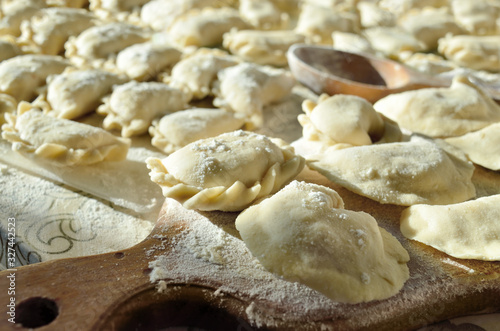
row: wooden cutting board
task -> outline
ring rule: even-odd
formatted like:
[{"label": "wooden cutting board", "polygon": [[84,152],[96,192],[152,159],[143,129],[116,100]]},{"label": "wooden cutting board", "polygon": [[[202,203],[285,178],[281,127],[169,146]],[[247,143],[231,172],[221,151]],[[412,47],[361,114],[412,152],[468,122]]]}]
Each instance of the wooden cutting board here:
[{"label": "wooden cutting board", "polygon": [[[153,231],[146,240],[127,250],[93,256],[51,261],[20,267],[15,271],[8,270],[0,273],[0,288],[7,292],[10,282],[8,275],[15,273],[16,326],[4,318],[0,319],[0,330],[19,329],[21,325],[46,330],[173,330],[189,326],[207,330],[250,330],[254,329],[303,330],[333,329],[338,330],[410,330],[451,318],[476,313],[500,311],[500,262],[455,259],[428,246],[404,238],[399,232],[399,216],[404,207],[381,204],[360,196],[333,184],[317,173],[306,170],[297,179],[318,183],[334,188],[343,197],[347,209],[366,211],[373,215],[381,226],[397,237],[410,254],[410,278],[398,294],[388,299],[352,305],[334,302],[311,290],[307,291],[303,285],[293,284],[298,289],[284,296],[277,296],[272,284],[292,284],[276,278],[255,279],[250,272],[240,273],[232,262],[215,266],[208,260],[182,250],[184,234],[192,232],[197,220],[207,222],[223,230],[234,240],[238,240],[238,234],[234,227],[235,213],[185,211],[176,201],[167,198]],[[500,188],[499,173],[477,168],[474,179],[483,194],[491,194]],[[167,273],[162,281],[151,282],[151,262],[156,260],[163,255]],[[1,305],[7,304],[9,299],[4,293]],[[266,296],[263,288],[271,288]]]}]

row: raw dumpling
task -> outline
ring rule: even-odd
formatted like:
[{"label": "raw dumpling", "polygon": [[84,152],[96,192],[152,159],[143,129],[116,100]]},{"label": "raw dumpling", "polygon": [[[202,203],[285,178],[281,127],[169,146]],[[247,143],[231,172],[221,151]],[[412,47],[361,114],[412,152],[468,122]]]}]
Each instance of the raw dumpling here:
[{"label": "raw dumpling", "polygon": [[160,72],[173,65],[179,61],[182,53],[171,45],[164,43],[151,41],[145,43],[135,44],[126,48],[118,53],[116,60],[116,65],[118,70],[126,74],[129,78],[137,80],[146,80],[154,77]]},{"label": "raw dumpling", "polygon": [[362,34],[370,43],[375,50],[380,53],[389,58],[398,59],[404,51],[412,53],[424,51],[426,46],[421,41],[417,39],[410,33],[398,27],[374,27],[363,30]]},{"label": "raw dumpling", "polygon": [[434,137],[444,137],[457,136],[480,129],[495,122],[500,121],[500,106],[493,101],[483,90],[472,83],[465,76],[456,76],[449,88],[428,88],[389,95],[381,99],[374,104],[374,108],[379,112],[398,123],[400,127],[416,132],[425,134]]},{"label": "raw dumpling", "polygon": [[145,4],[141,9],[140,17],[142,22],[148,25],[155,30],[162,31],[166,29],[179,17],[191,9],[208,7],[217,8],[223,6],[226,1],[216,0],[152,0]]},{"label": "raw dumpling", "polygon": [[414,37],[425,45],[425,51],[429,51],[437,49],[438,45],[438,40],[448,34],[453,35],[461,34],[464,32],[460,26],[456,23],[452,14],[450,14],[448,9],[443,7],[438,9],[434,8],[424,8],[423,10],[415,11],[411,11],[399,19],[399,25],[405,30],[411,33]]},{"label": "raw dumpling", "polygon": [[342,198],[333,190],[324,186],[294,181],[277,193],[242,212],[236,219],[235,225],[247,247],[266,269],[288,280],[302,283],[322,293],[335,301],[351,303],[386,299],[398,293],[409,277],[409,270],[406,264],[409,260],[409,255],[396,238],[378,225],[376,220],[369,214],[344,209]]},{"label": "raw dumpling", "polygon": [[146,133],[153,120],[168,113],[187,108],[187,101],[191,98],[181,90],[170,87],[166,84],[158,82],[140,82],[132,81],[116,87],[109,98],[106,98],[105,103],[98,108],[97,112],[106,116],[103,123],[103,127],[108,130],[117,129],[121,129],[121,135],[124,137],[129,137]]},{"label": "raw dumpling", "polygon": [[281,11],[272,1],[266,0],[239,0],[239,10],[241,17],[255,28],[262,30],[275,30],[286,29],[289,23],[290,19],[289,15],[286,13]]},{"label": "raw dumpling", "polygon": [[500,71],[500,36],[496,35],[492,36],[481,36],[463,35],[451,36],[452,35],[439,39],[438,52],[457,65],[476,70],[484,70],[498,72]]},{"label": "raw dumpling", "polygon": [[101,98],[111,92],[113,85],[124,83],[124,78],[117,75],[103,70],[94,69],[78,70],[72,68],[59,75],[53,76],[48,79],[48,84],[46,100],[49,104],[49,108],[44,110],[50,115],[55,117],[69,119],[74,119],[93,111],[102,103]]},{"label": "raw dumpling", "polygon": [[231,53],[236,55],[245,61],[251,62],[264,65],[284,66],[288,64],[286,54],[290,46],[297,43],[304,43],[305,40],[303,36],[291,30],[265,31],[258,30],[233,30],[223,35],[223,47],[229,50]]},{"label": "raw dumpling", "polygon": [[34,52],[52,55],[57,55],[64,50],[64,45],[70,36],[75,36],[87,29],[93,26],[97,23],[97,18],[91,13],[84,9],[70,8],[56,8],[45,8],[38,11],[29,21],[25,21],[21,26],[22,33],[19,42],[23,45],[25,45]]},{"label": "raw dumpling", "polygon": [[149,132],[152,137],[152,145],[158,148],[168,154],[172,153],[188,144],[197,140],[218,136],[223,133],[234,131],[242,128],[245,122],[243,118],[237,114],[222,109],[200,108],[198,109],[189,109],[166,115],[159,120],[153,121],[153,125],[149,128]]},{"label": "raw dumpling", "polygon": [[201,10],[194,9],[177,18],[168,29],[168,33],[171,37],[174,43],[182,47],[192,46],[201,47],[207,47],[216,46],[222,43],[224,33],[228,32],[232,29],[244,29],[250,27],[240,16],[238,10],[231,8],[222,8],[218,9],[212,8],[206,8]]},{"label": "raw dumpling", "polygon": [[217,73],[223,69],[235,65],[239,63],[238,59],[221,50],[201,48],[194,53],[178,62],[173,68],[170,76],[165,80],[169,85],[181,89],[188,89],[196,99],[202,99],[212,93],[212,85],[217,78]]},{"label": "raw dumpling", "polygon": [[19,101],[23,100],[30,101],[37,95],[37,88],[45,85],[47,76],[61,73],[66,67],[71,66],[69,62],[60,56],[42,55],[20,55],[0,62],[0,93],[5,93],[11,95]]},{"label": "raw dumpling", "polygon": [[17,101],[11,96],[7,94],[0,93],[0,126],[5,123],[5,117],[4,117],[6,113],[14,113],[17,107]]},{"label": "raw dumpling", "polygon": [[357,4],[357,8],[359,12],[360,19],[360,23],[363,28],[369,28],[383,26],[395,26],[397,19],[397,15],[394,13],[380,6],[373,2],[367,1],[361,1]]},{"label": "raw dumpling", "polygon": [[117,137],[100,128],[70,120],[56,118],[45,115],[40,111],[31,107],[30,103],[20,102],[18,109],[17,116],[12,114],[6,116],[7,123],[2,126],[2,137],[12,143],[12,149],[19,152],[34,155],[62,165],[70,166],[91,164],[103,161],[120,161],[125,159],[130,145],[130,140]]},{"label": "raw dumpling", "polygon": [[455,0],[451,0],[450,3],[453,14],[456,21],[469,33],[473,35],[492,35],[498,33],[498,26],[499,12],[490,4],[494,1],[486,0],[477,0],[471,1]]},{"label": "raw dumpling", "polygon": [[199,140],[185,146],[162,160],[154,158],[146,159],[152,181],[161,186],[164,196],[179,201],[186,209],[233,211],[241,211],[258,199],[278,191],[282,186],[294,178],[304,168],[304,159],[294,154],[293,149],[279,140],[273,140],[266,136],[244,131],[235,131],[230,133],[225,133],[216,137]]},{"label": "raw dumpling", "polygon": [[92,27],[87,29],[77,36],[70,37],[68,41],[65,45],[66,50],[65,54],[67,58],[71,58],[72,61],[80,64],[97,59],[106,59],[111,56],[115,56],[119,52],[127,47],[137,43],[142,43],[148,40],[150,36],[150,32],[143,28],[131,24],[119,22],[113,22],[102,25]]},{"label": "raw dumpling", "polygon": [[305,100],[302,105],[305,114],[298,115],[298,119],[303,128],[303,137],[308,140],[315,141],[320,141],[325,147],[339,145],[344,147],[364,145],[369,145],[376,142],[391,142],[400,141],[402,134],[397,125],[391,123],[386,119],[375,111],[371,103],[362,98],[351,95],[340,95],[329,96],[323,93],[317,103],[310,100]]},{"label": "raw dumpling", "polygon": [[316,170],[332,181],[358,194],[384,204],[411,205],[420,203],[431,204],[446,204],[462,202],[471,198],[475,197],[475,188],[471,180],[474,170],[474,166],[463,158],[458,158],[456,153],[449,153],[430,140],[415,136],[408,142],[399,142],[376,145],[360,146],[343,149],[328,149],[322,153],[308,157],[307,164],[310,168]]},{"label": "raw dumpling", "polygon": [[253,123],[255,127],[261,127],[263,124],[263,110],[265,106],[284,98],[285,96],[289,95],[296,82],[290,72],[280,69],[248,63],[243,63],[227,68],[219,72],[218,77],[219,81],[215,89],[216,99],[213,101],[215,106],[228,109],[246,116],[249,123]]},{"label": "raw dumpling", "polygon": [[336,31],[332,32],[332,44],[335,49],[347,52],[358,53],[365,53],[374,54],[375,52],[370,43],[367,39],[360,35],[355,33]]},{"label": "raw dumpling", "polygon": [[133,11],[134,8],[137,8],[149,2],[149,0],[89,0],[89,9],[92,11],[97,11],[101,10],[108,11],[114,13],[129,11]]},{"label": "raw dumpling", "polygon": [[334,31],[349,32],[357,32],[359,28],[358,23],[358,16],[352,12],[342,11],[336,11],[335,9],[306,3],[302,5],[302,7],[297,24],[294,30],[298,33],[304,35],[309,43],[332,45],[332,34]]},{"label": "raw dumpling", "polygon": [[452,205],[444,206],[414,205],[404,210],[401,216],[401,231],[405,237],[427,244],[454,257],[462,259],[474,259],[490,261],[500,261],[500,205],[500,194],[490,196]]},{"label": "raw dumpling", "polygon": [[447,138],[445,141],[463,151],[466,155],[473,163],[478,164],[486,168],[497,171],[500,170],[500,123],[494,123],[478,131],[472,132],[459,137]]},{"label": "raw dumpling", "polygon": [[46,7],[47,5],[44,0],[2,0],[0,3],[1,8],[0,25],[0,35],[11,35],[17,37],[22,33],[20,27],[23,21],[28,19],[39,10]]}]

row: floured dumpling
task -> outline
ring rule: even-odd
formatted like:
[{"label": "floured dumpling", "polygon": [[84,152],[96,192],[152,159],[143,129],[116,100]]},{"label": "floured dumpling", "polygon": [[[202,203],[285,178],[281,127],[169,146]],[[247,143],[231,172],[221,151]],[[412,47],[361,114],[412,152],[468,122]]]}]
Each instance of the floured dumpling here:
[{"label": "floured dumpling", "polygon": [[309,43],[320,44],[326,44],[331,45],[332,41],[332,37],[331,36],[334,31],[349,32],[356,32],[359,28],[357,15],[353,12],[341,11],[337,11],[331,8],[305,3],[302,7],[297,24],[294,31],[305,36]]},{"label": "floured dumpling", "polygon": [[26,102],[21,102],[18,108],[17,116],[12,114],[6,116],[7,123],[2,126],[2,137],[12,143],[12,149],[25,154],[33,154],[38,157],[66,166],[86,165],[104,161],[120,161],[125,159],[131,142],[127,139],[119,138],[100,128],[70,120],[55,118],[44,114]]},{"label": "floured dumpling", "polygon": [[293,149],[279,140],[271,139],[263,135],[242,131],[236,131],[209,138],[196,141],[178,150],[162,160],[154,158],[146,160],[150,172],[151,180],[161,186],[164,196],[179,201],[186,209],[233,211],[241,211],[258,199],[278,191],[282,186],[294,178],[304,168],[304,159],[294,154]]},{"label": "floured dumpling", "polygon": [[257,30],[233,30],[223,35],[223,47],[227,49],[233,54],[246,61],[264,65],[284,66],[288,64],[286,54],[290,46],[297,43],[302,43],[305,41],[304,36],[290,30],[267,31]]},{"label": "floured dumpling", "polygon": [[231,8],[205,8],[201,10],[194,9],[177,18],[168,29],[168,33],[176,44],[182,47],[190,46],[205,47],[217,46],[222,43],[224,33],[228,32],[232,29],[246,29],[250,25],[244,21],[239,14],[238,10]]},{"label": "floured dumpling", "polygon": [[417,39],[410,33],[398,27],[374,27],[363,30],[361,34],[368,40],[374,49],[389,58],[398,59],[403,52],[409,52],[411,53],[423,51],[425,50],[425,46],[421,41]]},{"label": "floured dumpling", "polygon": [[426,73],[430,75],[436,75],[452,71],[457,67],[450,61],[446,60],[441,56],[436,54],[430,53],[413,53],[407,57],[401,58],[400,61],[418,71]]},{"label": "floured dumpling", "polygon": [[332,34],[332,44],[335,49],[347,52],[352,52],[357,53],[362,52],[372,54],[376,53],[368,40],[359,34],[348,32],[334,31]]},{"label": "floured dumpling", "polygon": [[430,7],[415,11],[411,11],[399,19],[399,26],[411,33],[414,37],[425,45],[425,50],[429,51],[437,49],[438,45],[438,40],[448,34],[455,35],[464,33],[463,29],[456,23],[454,18],[447,8],[443,7],[438,9]]},{"label": "floured dumpling", "polygon": [[61,73],[66,67],[71,66],[69,62],[60,56],[42,55],[37,54],[35,55],[20,55],[0,62],[0,93],[5,93],[11,95],[19,101],[24,100],[29,101],[35,97],[37,93],[37,88],[45,85],[47,76]]},{"label": "floured dumpling", "polygon": [[221,70],[228,67],[233,66],[239,63],[238,59],[221,50],[201,48],[191,55],[181,60],[173,68],[171,74],[165,81],[171,86],[181,89],[188,89],[196,99],[202,99],[207,96],[212,94],[212,86],[217,77],[217,73]]},{"label": "floured dumpling", "polygon": [[142,6],[140,15],[141,21],[148,25],[155,30],[162,31],[168,28],[177,18],[191,9],[209,7],[217,8],[223,6],[226,1],[216,0],[151,0]]},{"label": "floured dumpling", "polygon": [[490,4],[495,1],[485,0],[464,1],[462,0],[451,0],[450,5],[455,19],[469,34],[476,35],[492,35],[498,33],[498,25],[497,21],[499,18],[499,12]]},{"label": "floured dumpling", "polygon": [[359,12],[360,19],[360,23],[363,28],[368,28],[382,26],[395,26],[397,19],[397,15],[394,13],[380,6],[373,2],[367,1],[361,1],[357,3],[357,8]]},{"label": "floured dumpling", "polygon": [[486,168],[497,171],[500,170],[500,123],[494,123],[478,131],[472,132],[459,137],[447,138],[445,141],[463,151],[466,155],[473,163],[478,164]]},{"label": "floured dumpling", "polygon": [[234,131],[242,128],[245,122],[243,118],[237,114],[221,109],[199,108],[197,109],[189,109],[166,115],[159,120],[153,121],[153,125],[149,128],[149,132],[152,137],[152,145],[158,148],[168,154],[172,153],[188,144],[197,140],[218,136],[223,133]]},{"label": "floured dumpling", "polygon": [[68,41],[65,45],[66,52],[65,53],[66,57],[71,59],[75,63],[80,64],[97,59],[106,59],[110,56],[115,55],[127,47],[137,43],[142,43],[148,40],[150,36],[150,32],[143,28],[131,24],[120,22],[113,22],[93,27],[87,29],[77,36],[70,37]]},{"label": "floured dumpling", "polygon": [[0,40],[0,62],[19,55],[21,54],[21,51],[16,42],[15,38],[11,38],[6,36],[3,36]]},{"label": "floured dumpling", "polygon": [[177,111],[186,108],[190,96],[181,90],[171,87],[166,84],[158,82],[140,82],[132,81],[125,84],[115,87],[110,97],[106,99],[104,104],[98,107],[97,112],[106,116],[103,123],[103,127],[108,130],[117,129],[121,129],[121,135],[124,137],[129,137],[146,133],[153,120],[168,113]]},{"label": "floured dumpling", "polygon": [[281,11],[271,0],[239,0],[239,12],[243,19],[252,25],[255,29],[266,30],[275,30],[286,29],[289,23],[290,19],[289,15],[285,12]]},{"label": "floured dumpling", "polygon": [[457,65],[476,70],[484,70],[497,72],[500,71],[500,36],[496,35],[490,36],[481,36],[463,35],[451,36],[451,35],[439,40],[438,52]]},{"label": "floured dumpling", "polygon": [[19,42],[24,45],[33,52],[52,55],[57,55],[64,50],[64,44],[70,36],[75,36],[96,24],[98,20],[93,14],[84,9],[78,8],[60,8],[55,7],[51,8],[45,8],[38,11],[29,21],[25,21],[21,26],[22,33]]},{"label": "floured dumpling", "polygon": [[474,259],[490,261],[500,261],[500,205],[500,196],[499,194],[461,203],[445,206],[414,205],[404,210],[401,216],[401,231],[407,238],[419,241],[457,258],[466,259]]},{"label": "floured dumpling", "polygon": [[11,96],[7,94],[1,93],[0,94],[0,125],[1,125],[5,123],[5,119],[4,117],[5,113],[14,113],[17,107],[17,101]]},{"label": "floured dumpling", "polygon": [[406,264],[409,260],[409,255],[396,238],[378,225],[376,220],[369,214],[344,209],[342,198],[334,190],[318,185],[294,181],[277,193],[242,212],[237,218],[235,224],[243,240],[252,253],[266,269],[288,280],[302,283],[322,293],[335,301],[351,303],[386,299],[398,293],[409,277],[409,270]]},{"label": "floured dumpling", "polygon": [[150,0],[89,0],[89,9],[92,11],[97,11],[101,10],[108,11],[114,13],[122,12],[127,11],[131,11],[135,8],[137,8],[147,3]]},{"label": "floured dumpling", "polygon": [[59,75],[53,76],[48,79],[48,86],[46,96],[46,100],[49,105],[49,109],[44,109],[49,115],[60,118],[73,119],[94,111],[102,103],[101,98],[111,92],[113,85],[123,83],[124,79],[117,75],[103,70],[91,69],[81,70],[70,68]]},{"label": "floured dumpling", "polygon": [[379,112],[398,123],[402,127],[412,131],[428,135],[432,137],[444,137],[457,136],[480,129],[495,122],[500,121],[500,106],[493,101],[483,90],[472,83],[465,76],[456,76],[449,88],[428,88],[389,95],[381,99],[374,104],[374,108]]},{"label": "floured dumpling", "polygon": [[475,196],[475,188],[471,180],[474,170],[474,166],[464,158],[458,158],[456,153],[450,154],[435,143],[429,140],[416,136],[408,142],[399,142],[376,145],[360,146],[343,149],[328,149],[320,154],[310,156],[306,162],[309,167],[319,172],[332,181],[358,194],[384,204],[411,205],[420,203],[431,204],[446,204],[462,202]]},{"label": "floured dumpling", "polygon": [[27,20],[39,10],[48,6],[44,0],[2,0],[0,3],[1,8],[0,25],[0,35],[11,35],[17,37],[21,34],[20,26],[24,20]]},{"label": "floured dumpling", "polygon": [[165,43],[147,42],[132,45],[119,52],[116,59],[116,65],[118,70],[126,74],[129,78],[137,80],[146,80],[154,77],[163,70],[173,65],[179,61],[182,53],[171,45]]},{"label": "floured dumpling", "polygon": [[254,124],[255,128],[263,126],[263,109],[267,105],[282,99],[289,95],[296,82],[290,72],[280,69],[248,63],[243,63],[227,68],[219,72],[218,77],[219,81],[215,89],[216,98],[213,104],[218,107],[228,109],[246,116],[249,122]]},{"label": "floured dumpling", "polygon": [[305,113],[298,116],[298,120],[303,127],[303,137],[308,140],[315,141],[320,141],[325,147],[334,146],[344,147],[364,145],[369,145],[376,142],[391,142],[400,141],[402,134],[397,125],[385,119],[373,109],[372,104],[362,98],[351,95],[340,95],[329,96],[324,94],[319,97],[318,104],[308,99],[303,102],[302,107]]}]

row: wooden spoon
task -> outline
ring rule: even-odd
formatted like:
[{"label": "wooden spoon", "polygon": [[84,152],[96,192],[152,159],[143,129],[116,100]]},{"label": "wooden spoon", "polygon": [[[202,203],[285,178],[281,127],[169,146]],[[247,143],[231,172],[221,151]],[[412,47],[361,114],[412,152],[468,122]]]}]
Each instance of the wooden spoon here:
[{"label": "wooden spoon", "polygon": [[[353,53],[342,51],[326,46],[315,46],[298,44],[292,46],[287,53],[289,67],[297,80],[318,94],[325,93],[330,95],[339,94],[350,94],[362,97],[373,103],[387,95],[416,89],[432,87],[448,87],[452,83],[449,79],[427,75],[414,70],[398,62],[363,53]],[[492,98],[500,101],[500,88],[484,82],[477,78],[471,78],[474,83],[486,89]]]}]

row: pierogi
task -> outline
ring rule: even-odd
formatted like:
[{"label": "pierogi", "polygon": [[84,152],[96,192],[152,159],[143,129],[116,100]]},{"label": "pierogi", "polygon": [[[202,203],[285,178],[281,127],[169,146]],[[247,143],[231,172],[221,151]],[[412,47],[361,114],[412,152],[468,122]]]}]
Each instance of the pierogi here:
[{"label": "pierogi", "polygon": [[335,301],[353,303],[385,299],[398,293],[409,276],[409,270],[406,264],[409,260],[409,255],[396,238],[378,225],[376,220],[369,214],[345,209],[342,199],[335,190],[322,186],[303,182],[293,181],[275,194],[246,209],[237,218],[235,224],[243,240],[252,253],[266,269],[288,280],[300,282],[320,292]]},{"label": "pierogi", "polygon": [[199,140],[185,146],[163,159],[149,158],[146,162],[150,172],[151,180],[161,186],[164,197],[176,199],[187,209],[231,211],[241,211],[260,198],[276,192],[284,185],[295,177],[304,168],[304,159],[294,154],[293,148],[287,145],[282,140],[271,139],[266,136],[240,130],[222,134],[216,137]]}]

